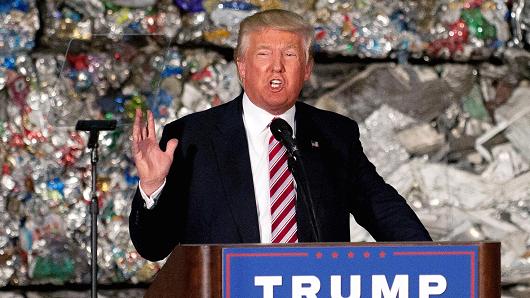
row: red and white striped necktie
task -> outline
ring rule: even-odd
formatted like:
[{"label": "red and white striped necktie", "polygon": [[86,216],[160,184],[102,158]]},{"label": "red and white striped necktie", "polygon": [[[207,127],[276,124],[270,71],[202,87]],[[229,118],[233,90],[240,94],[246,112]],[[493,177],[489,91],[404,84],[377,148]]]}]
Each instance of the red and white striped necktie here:
[{"label": "red and white striped necktie", "polygon": [[298,242],[296,217],[295,211],[296,191],[294,185],[294,178],[288,167],[288,157],[286,148],[272,136],[269,140],[269,167],[271,208],[272,224],[272,228],[271,243],[294,243]]}]

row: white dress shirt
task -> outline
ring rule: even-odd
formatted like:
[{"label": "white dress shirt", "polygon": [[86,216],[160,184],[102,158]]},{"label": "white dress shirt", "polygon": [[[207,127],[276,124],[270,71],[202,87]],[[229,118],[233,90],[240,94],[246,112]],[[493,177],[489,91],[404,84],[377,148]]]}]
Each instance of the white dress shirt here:
[{"label": "white dress shirt", "polygon": [[[295,130],[295,106],[292,107],[283,114],[279,115],[273,115],[255,105],[248,97],[245,92],[242,100],[243,110],[243,120],[247,138],[255,195],[260,234],[260,239],[261,243],[271,243],[271,229],[272,221],[270,209],[269,180],[268,141],[272,135],[268,126],[274,118],[282,118]],[[147,196],[140,186],[140,192],[145,202],[145,206],[149,209],[154,206],[166,182],[165,179],[163,185],[155,191],[151,196]]]},{"label": "white dress shirt", "polygon": [[282,118],[294,128],[295,118],[295,106],[292,107],[283,114],[279,115],[273,115],[253,104],[245,93],[243,99],[243,120],[247,137],[252,172],[260,234],[261,243],[271,243],[271,231],[272,221],[270,205],[269,168],[268,152],[269,140],[272,134],[269,128],[271,121],[275,118]]}]

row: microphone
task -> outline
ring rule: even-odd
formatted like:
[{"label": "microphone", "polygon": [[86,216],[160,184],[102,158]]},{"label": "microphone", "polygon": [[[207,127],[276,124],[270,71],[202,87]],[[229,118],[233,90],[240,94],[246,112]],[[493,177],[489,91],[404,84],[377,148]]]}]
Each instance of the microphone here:
[{"label": "microphone", "polygon": [[117,122],[116,120],[79,120],[76,124],[75,130],[85,131],[102,131],[113,130],[116,128]]},{"label": "microphone", "polygon": [[97,143],[99,135],[99,131],[110,131],[115,129],[117,124],[117,120],[78,120],[75,129],[79,131],[89,131],[89,139],[87,145],[88,148],[93,148],[97,147]]},{"label": "microphone", "polygon": [[293,138],[293,130],[289,124],[284,120],[280,118],[276,118],[272,120],[270,125],[270,129],[275,139],[281,143],[285,146],[290,156],[296,160],[299,156],[300,153],[297,146],[295,141]]}]

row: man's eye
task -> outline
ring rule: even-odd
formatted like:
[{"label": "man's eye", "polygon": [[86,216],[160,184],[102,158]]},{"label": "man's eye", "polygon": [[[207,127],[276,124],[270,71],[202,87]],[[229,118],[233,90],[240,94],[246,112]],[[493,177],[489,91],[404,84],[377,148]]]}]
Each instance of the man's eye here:
[{"label": "man's eye", "polygon": [[286,52],[286,56],[291,57],[295,57],[298,55],[296,53],[292,53],[288,52],[287,54]]}]

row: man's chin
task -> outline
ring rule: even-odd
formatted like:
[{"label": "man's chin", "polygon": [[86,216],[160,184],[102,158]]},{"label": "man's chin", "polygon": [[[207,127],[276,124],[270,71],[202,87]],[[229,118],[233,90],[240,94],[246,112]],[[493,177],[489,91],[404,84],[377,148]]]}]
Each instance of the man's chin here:
[{"label": "man's chin", "polygon": [[273,101],[271,100],[267,102],[268,109],[267,110],[271,113],[277,115],[285,113],[285,112],[293,106],[295,102],[293,101],[292,103],[284,99],[285,100],[281,100]]}]

